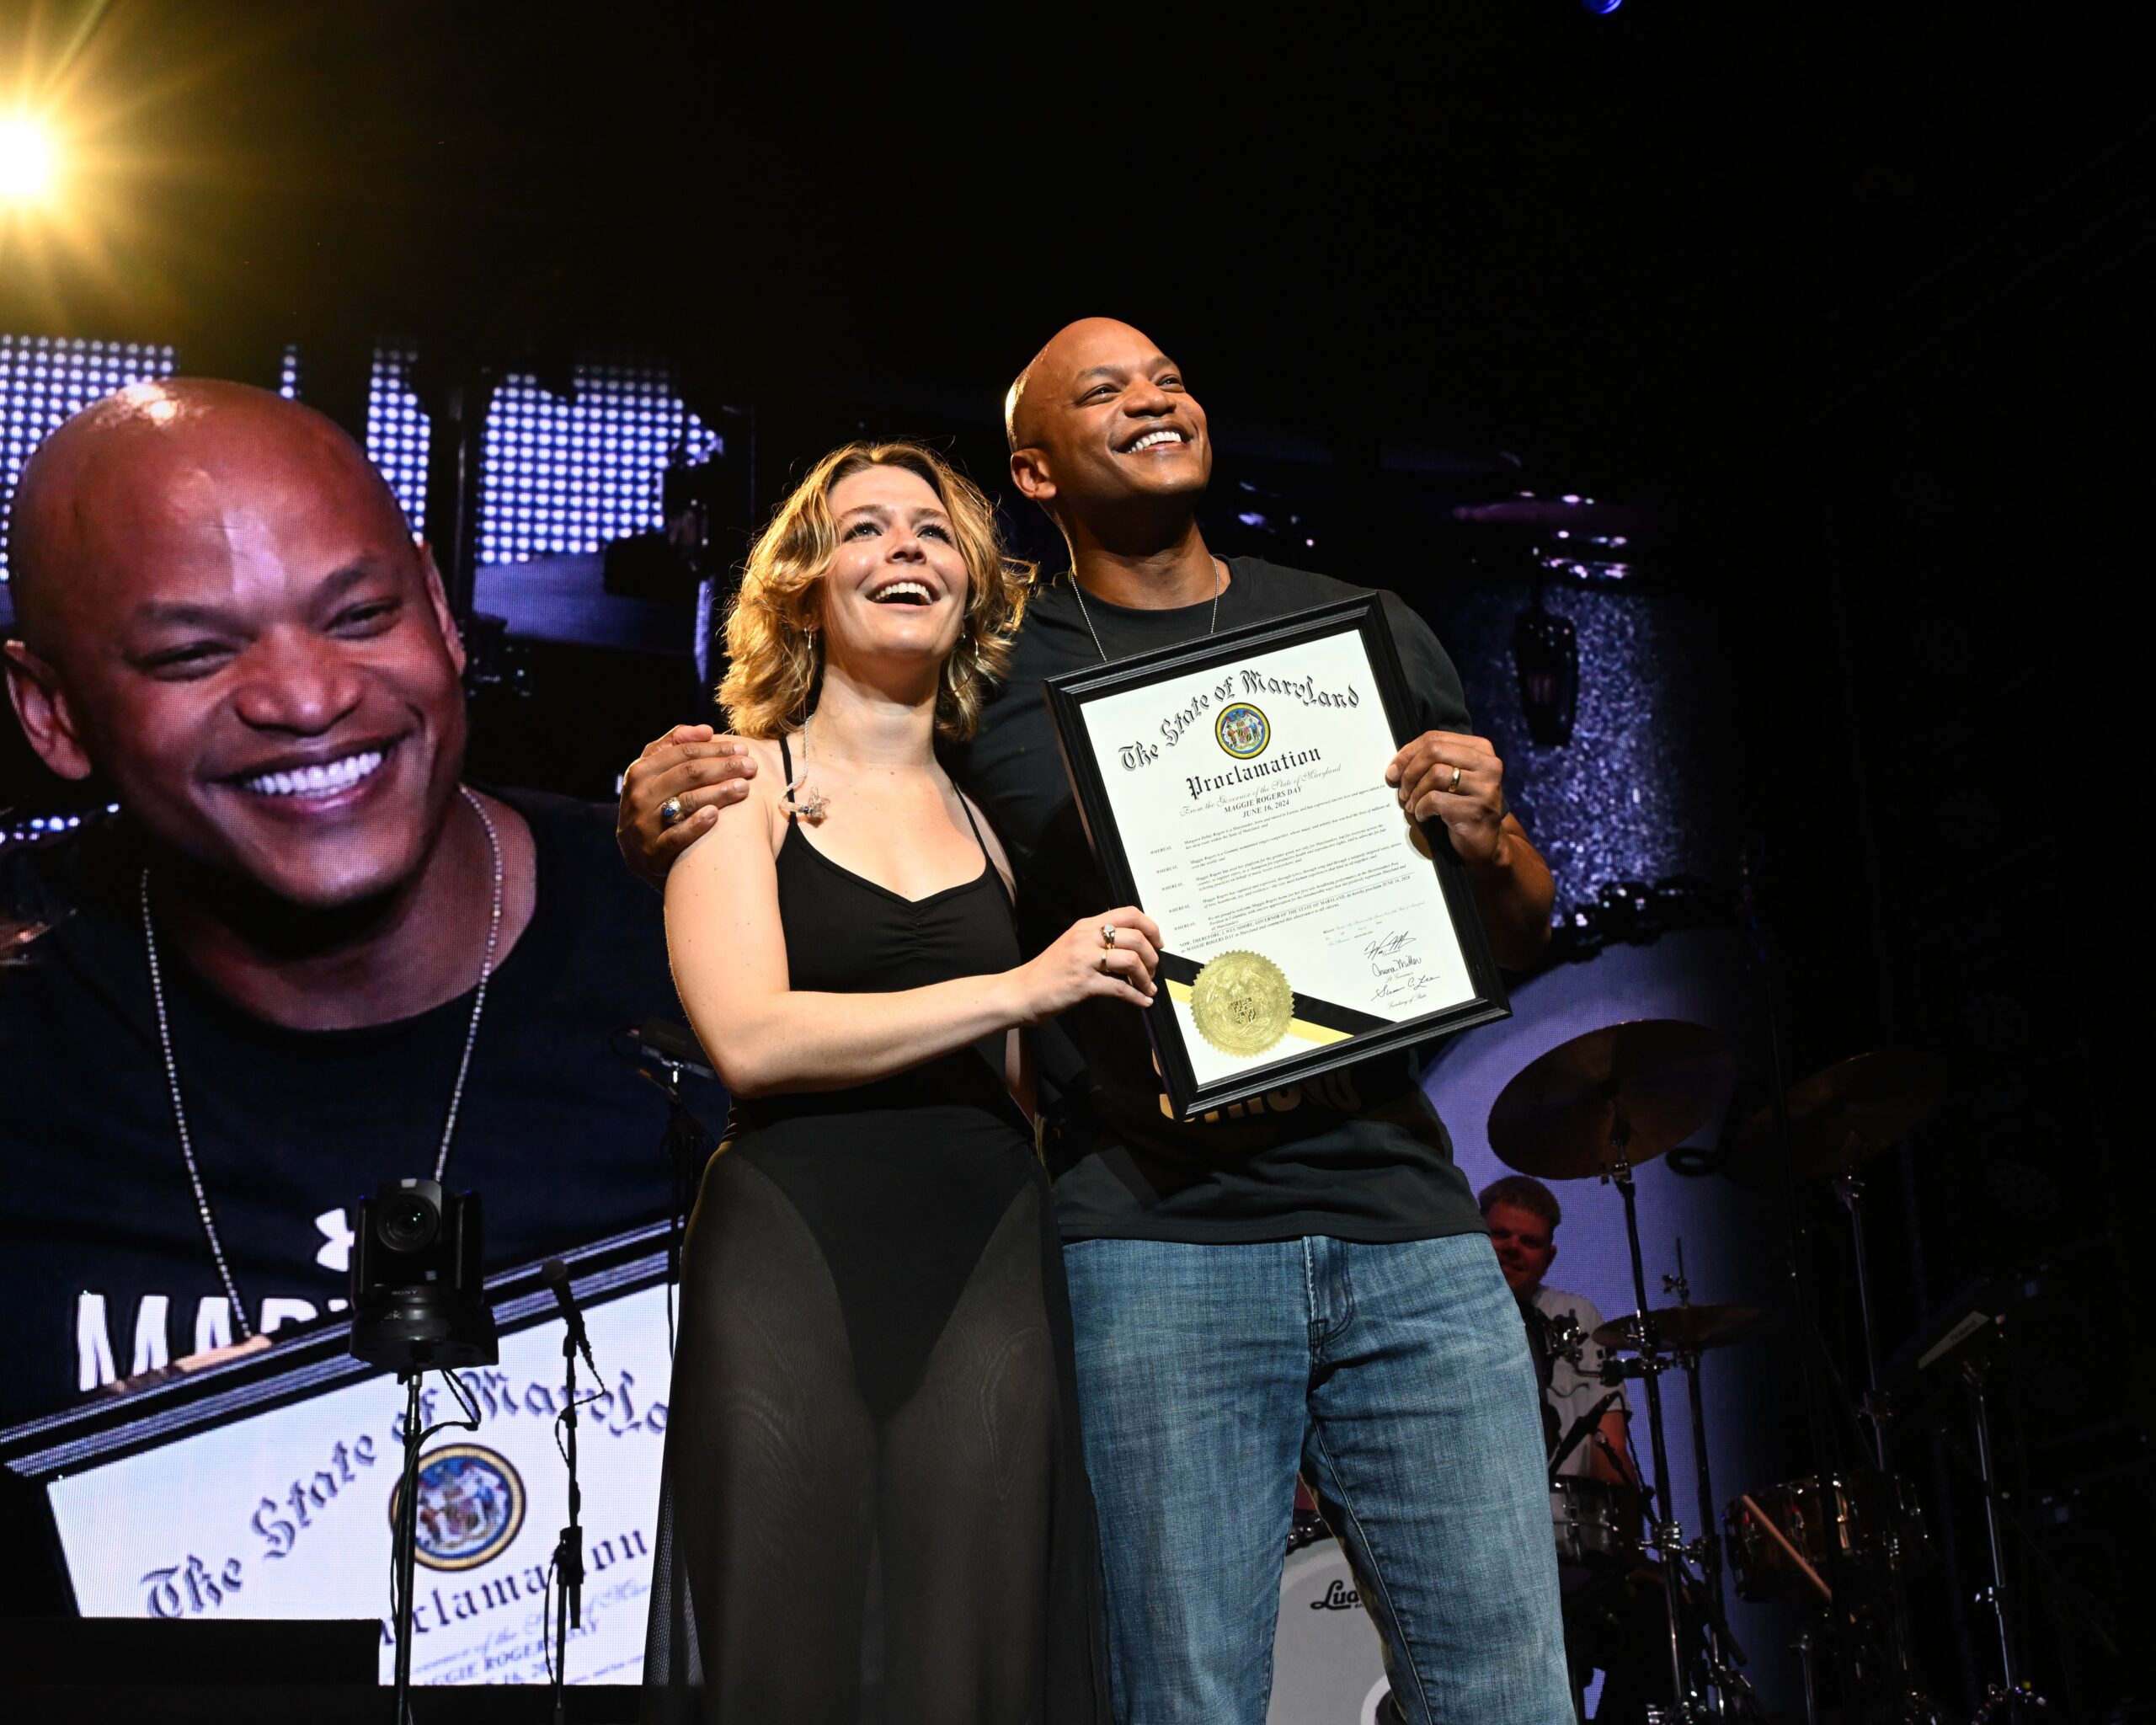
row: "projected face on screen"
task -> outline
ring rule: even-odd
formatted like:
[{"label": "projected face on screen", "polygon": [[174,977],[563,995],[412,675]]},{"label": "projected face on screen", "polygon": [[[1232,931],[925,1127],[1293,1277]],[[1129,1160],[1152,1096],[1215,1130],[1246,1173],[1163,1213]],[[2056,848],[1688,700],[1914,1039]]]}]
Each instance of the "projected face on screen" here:
[{"label": "projected face on screen", "polygon": [[11,685],[27,731],[46,763],[69,777],[101,772],[141,830],[180,857],[299,905],[325,908],[382,895],[415,874],[438,830],[462,759],[462,656],[430,561],[412,542],[382,482],[341,432],[316,414],[261,390],[194,381],[137,386],[83,414],[49,440],[27,469],[15,512],[15,588],[23,641],[9,645]]}]

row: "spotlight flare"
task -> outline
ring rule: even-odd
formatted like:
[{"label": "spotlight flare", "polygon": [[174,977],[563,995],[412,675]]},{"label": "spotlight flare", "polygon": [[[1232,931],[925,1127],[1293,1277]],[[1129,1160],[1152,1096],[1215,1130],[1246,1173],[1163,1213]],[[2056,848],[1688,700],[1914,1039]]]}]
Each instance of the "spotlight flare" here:
[{"label": "spotlight flare", "polygon": [[0,201],[29,202],[40,199],[49,191],[53,179],[54,151],[50,139],[44,129],[30,120],[18,118],[0,121]]}]

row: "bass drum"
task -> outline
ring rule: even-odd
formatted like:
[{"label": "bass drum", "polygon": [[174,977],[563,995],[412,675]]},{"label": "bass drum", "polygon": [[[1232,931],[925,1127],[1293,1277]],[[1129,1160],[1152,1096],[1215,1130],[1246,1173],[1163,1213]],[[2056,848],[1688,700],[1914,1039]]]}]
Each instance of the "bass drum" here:
[{"label": "bass drum", "polygon": [[1379,1707],[1389,1692],[1380,1639],[1361,1599],[1344,1552],[1328,1536],[1286,1557],[1273,1658],[1273,1683],[1266,1725],[1376,1725]]},{"label": "bass drum", "polygon": [[[1907,1574],[1929,1553],[1920,1507],[1908,1482],[1899,1477],[1865,1472],[1799,1479],[1753,1494],[1753,1501],[1809,1564],[1833,1586],[1833,1571],[1838,1563],[1854,1563],[1868,1575]],[[1726,1547],[1739,1597],[1749,1601],[1817,1598],[1816,1591],[1741,1498],[1725,1510]]]}]

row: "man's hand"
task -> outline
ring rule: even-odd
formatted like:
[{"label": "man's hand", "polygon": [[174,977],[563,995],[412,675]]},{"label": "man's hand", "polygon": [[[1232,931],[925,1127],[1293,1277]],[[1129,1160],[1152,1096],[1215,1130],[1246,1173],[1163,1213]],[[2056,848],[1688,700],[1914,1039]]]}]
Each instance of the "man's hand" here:
[{"label": "man's hand", "polygon": [[1518,820],[1504,811],[1502,762],[1483,737],[1433,730],[1414,740],[1398,753],[1385,770],[1386,782],[1396,788],[1402,809],[1416,820],[1443,822],[1453,848],[1464,862],[1498,964],[1512,969],[1526,969],[1547,946],[1556,884]]},{"label": "man's hand", "polygon": [[1415,820],[1443,821],[1455,852],[1470,864],[1495,862],[1500,851],[1504,816],[1502,764],[1486,738],[1430,730],[1403,747],[1385,769],[1386,783],[1396,787],[1402,808]]},{"label": "man's hand", "polygon": [[[671,865],[691,841],[710,829],[722,807],[744,798],[757,767],[744,745],[734,738],[719,736],[708,724],[680,725],[645,747],[626,771],[617,814],[617,844],[631,871],[655,888],[662,888]],[[661,811],[669,798],[677,798],[684,816],[670,826],[663,823]]]}]

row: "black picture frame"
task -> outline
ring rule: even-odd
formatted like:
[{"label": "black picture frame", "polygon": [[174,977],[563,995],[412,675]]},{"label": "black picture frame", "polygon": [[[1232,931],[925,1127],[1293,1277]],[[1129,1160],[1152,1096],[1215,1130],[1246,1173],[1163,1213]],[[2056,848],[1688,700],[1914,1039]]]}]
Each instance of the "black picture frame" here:
[{"label": "black picture frame", "polygon": [[[1359,633],[1386,722],[1396,747],[1419,734],[1411,718],[1405,679],[1380,595],[1370,593],[1048,678],[1043,691],[1088,841],[1115,902],[1143,905],[1122,839],[1109,791],[1086,740],[1086,708],[1093,699],[1217,669],[1250,654],[1352,633]],[[1170,1102],[1179,1119],[1192,1119],[1325,1072],[1509,1016],[1508,996],[1463,863],[1441,822],[1420,823],[1472,990],[1471,998],[1414,1017],[1387,1023],[1227,1079],[1203,1084],[1196,1078],[1167,989],[1163,988],[1146,1012],[1147,1026]]]}]

